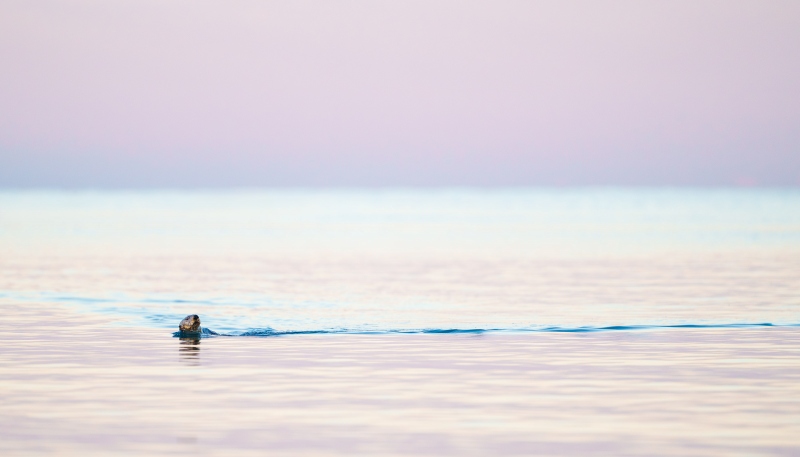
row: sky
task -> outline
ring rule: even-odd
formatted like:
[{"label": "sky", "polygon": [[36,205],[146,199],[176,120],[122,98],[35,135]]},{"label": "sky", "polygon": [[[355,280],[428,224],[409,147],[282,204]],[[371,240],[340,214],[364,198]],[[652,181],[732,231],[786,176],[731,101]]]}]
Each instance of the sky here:
[{"label": "sky", "polygon": [[5,0],[0,3],[0,188],[165,188],[379,186],[800,186],[800,3],[796,0],[653,1],[417,0],[392,1],[106,0]]}]

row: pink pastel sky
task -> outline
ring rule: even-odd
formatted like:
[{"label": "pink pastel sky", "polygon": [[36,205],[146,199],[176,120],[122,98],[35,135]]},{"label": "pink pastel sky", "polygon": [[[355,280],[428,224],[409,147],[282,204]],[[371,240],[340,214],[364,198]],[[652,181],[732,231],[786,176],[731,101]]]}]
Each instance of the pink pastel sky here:
[{"label": "pink pastel sky", "polygon": [[82,0],[60,1],[3,0],[0,4],[0,187],[124,187],[652,185],[800,185],[800,1],[738,0],[704,1],[504,1],[410,1]]}]

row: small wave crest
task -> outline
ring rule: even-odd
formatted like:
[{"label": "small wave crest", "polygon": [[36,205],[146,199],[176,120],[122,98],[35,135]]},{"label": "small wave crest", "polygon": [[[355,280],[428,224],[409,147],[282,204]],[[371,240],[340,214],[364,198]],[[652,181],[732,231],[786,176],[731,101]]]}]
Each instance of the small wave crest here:
[{"label": "small wave crest", "polygon": [[[680,329],[730,329],[753,328],[800,327],[800,324],[744,323],[735,323],[733,324],[685,324],[663,325],[627,325],[605,326],[557,327],[499,328],[468,328],[464,329],[456,328],[398,329],[374,330],[346,329],[296,330],[277,330],[270,328],[250,329],[236,332],[220,333],[204,328],[199,337],[274,337],[295,335],[326,334],[376,335],[389,334],[475,334],[498,333],[578,333],[632,331]],[[174,331],[173,336],[178,337],[186,336]]]}]

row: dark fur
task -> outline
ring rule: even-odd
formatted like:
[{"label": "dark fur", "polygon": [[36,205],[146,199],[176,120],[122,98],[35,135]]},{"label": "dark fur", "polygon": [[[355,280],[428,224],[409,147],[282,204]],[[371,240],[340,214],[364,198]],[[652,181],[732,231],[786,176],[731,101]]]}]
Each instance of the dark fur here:
[{"label": "dark fur", "polygon": [[179,329],[180,333],[185,334],[200,334],[202,330],[201,331],[201,326],[200,319],[198,315],[188,315],[181,321],[179,325]]}]

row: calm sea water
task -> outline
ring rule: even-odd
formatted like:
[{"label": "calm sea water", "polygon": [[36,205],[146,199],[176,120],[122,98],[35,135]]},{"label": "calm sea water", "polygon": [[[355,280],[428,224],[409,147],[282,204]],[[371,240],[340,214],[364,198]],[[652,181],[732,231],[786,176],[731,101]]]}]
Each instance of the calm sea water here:
[{"label": "calm sea water", "polygon": [[[0,192],[0,452],[4,455],[61,454],[380,455],[797,455],[800,451],[800,189],[555,189],[451,190],[375,190],[151,192]],[[193,313],[221,336],[192,340],[173,337],[179,319]]]}]

